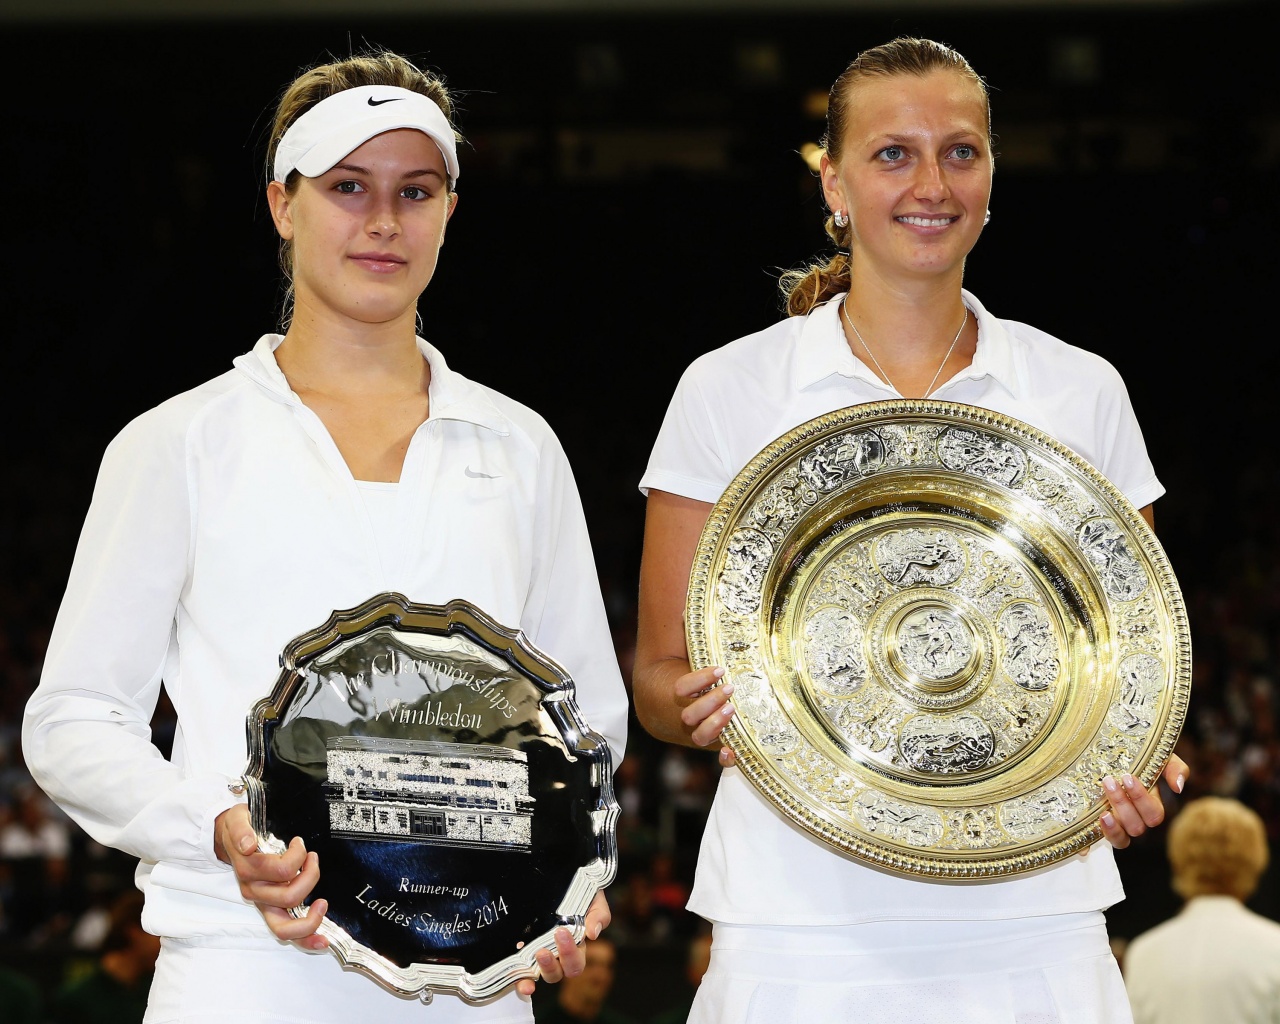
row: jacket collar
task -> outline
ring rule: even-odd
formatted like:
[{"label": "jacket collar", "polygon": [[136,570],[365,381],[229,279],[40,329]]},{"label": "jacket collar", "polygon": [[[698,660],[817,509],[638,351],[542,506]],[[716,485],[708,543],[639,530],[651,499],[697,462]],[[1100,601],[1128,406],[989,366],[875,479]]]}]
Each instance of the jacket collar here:
[{"label": "jacket collar", "polygon": [[[429,419],[450,419],[473,423],[503,435],[511,433],[511,422],[496,406],[488,390],[449,368],[441,352],[422,338],[416,338],[417,346],[430,368],[429,400],[430,406]],[[274,357],[274,351],[284,339],[281,335],[269,334],[261,337],[252,351],[236,358],[233,365],[277,398],[290,403],[298,401]]]},{"label": "jacket collar", "polygon": [[[841,293],[815,309],[806,317],[800,327],[795,368],[795,385],[798,390],[804,390],[835,374],[848,378],[856,378],[892,396],[894,392],[860,359],[854,356],[843,331],[840,308],[845,295]],[[972,293],[962,289],[963,300],[977,320],[979,329],[978,345],[972,362],[954,380],[992,378],[1016,398],[1021,389],[1012,342],[1002,322],[990,315]]]}]

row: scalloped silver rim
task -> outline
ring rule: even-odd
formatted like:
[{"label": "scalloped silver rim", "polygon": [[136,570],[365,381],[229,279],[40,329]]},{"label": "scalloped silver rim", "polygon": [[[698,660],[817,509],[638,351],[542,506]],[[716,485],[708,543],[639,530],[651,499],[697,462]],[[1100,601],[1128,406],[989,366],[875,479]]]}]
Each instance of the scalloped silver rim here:
[{"label": "scalloped silver rim", "polygon": [[[292,640],[281,654],[281,672],[269,695],[256,703],[247,718],[249,756],[244,778],[252,824],[259,836],[259,850],[278,853],[283,844],[266,829],[265,794],[260,783],[266,755],[264,724],[286,704],[301,681],[298,667],[355,633],[388,619],[410,617],[440,620],[442,630],[462,629],[506,655],[509,661],[547,689],[542,702],[555,704],[556,713],[549,716],[557,723],[569,751],[587,753],[582,741],[588,740],[604,753],[599,808],[591,813],[596,837],[604,853],[578,869],[556,911],[578,944],[585,936],[584,916],[596,893],[611,883],[617,872],[616,824],[621,810],[613,792],[611,751],[605,738],[589,728],[576,704],[573,682],[563,667],[534,646],[521,630],[507,628],[465,599],[455,599],[444,605],[414,604],[400,593],[386,592],[347,610],[336,610],[324,624]],[[495,999],[520,980],[541,977],[535,956],[540,949],[555,950],[554,928],[532,940],[515,953],[473,975],[459,966],[419,963],[402,968],[350,936],[343,928],[325,919],[318,931],[330,941],[329,949],[344,968],[359,971],[397,995],[429,1003],[437,992],[457,995],[468,1003],[481,1004]],[[305,904],[289,911],[295,917],[306,916]]]}]

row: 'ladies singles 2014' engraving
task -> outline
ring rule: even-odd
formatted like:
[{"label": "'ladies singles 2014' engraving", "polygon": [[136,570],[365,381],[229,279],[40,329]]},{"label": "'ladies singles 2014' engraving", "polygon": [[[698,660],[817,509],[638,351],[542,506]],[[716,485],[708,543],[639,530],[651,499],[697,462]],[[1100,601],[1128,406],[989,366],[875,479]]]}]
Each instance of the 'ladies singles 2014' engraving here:
[{"label": "'ladies singles 2014' engraving", "polygon": [[[405,909],[397,899],[388,900],[377,895],[372,885],[366,882],[354,898],[373,914],[396,925],[428,935],[435,935],[445,938],[482,929],[499,921],[510,913],[509,905],[502,894],[492,898],[478,906],[437,915],[425,910]],[[465,888],[431,887],[443,889],[450,894],[467,894],[470,890]]]}]

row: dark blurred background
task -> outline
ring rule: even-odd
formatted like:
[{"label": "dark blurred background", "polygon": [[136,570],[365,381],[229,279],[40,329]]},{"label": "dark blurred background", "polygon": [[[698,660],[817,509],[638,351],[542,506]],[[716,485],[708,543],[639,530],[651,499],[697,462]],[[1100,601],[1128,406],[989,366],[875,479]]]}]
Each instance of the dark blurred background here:
[{"label": "dark blurred background", "polygon": [[[1280,121],[1274,47],[1263,3],[855,3],[463,2],[191,3],[2,0],[0,16],[8,96],[0,141],[10,175],[1,248],[4,501],[0,502],[0,963],[31,977],[48,996],[94,957],[109,904],[131,884],[128,859],[97,847],[31,792],[17,742],[21,708],[35,683],[103,446],[132,416],[217,374],[278,322],[280,292],[274,235],[262,199],[265,134],[275,96],[298,68],[372,44],[390,47],[442,72],[460,95],[464,180],[438,274],[421,302],[425,334],[456,368],[533,406],[557,429],[579,478],[624,674],[630,669],[643,503],[635,487],[678,375],[694,356],[778,319],[777,273],[823,251],[821,192],[799,153],[820,136],[827,87],[858,50],[901,34],[922,34],[955,45],[991,83],[999,154],[990,225],[969,261],[967,284],[996,315],[1026,321],[1109,358],[1125,376],[1158,471],[1169,490],[1155,514],[1191,609],[1195,648],[1194,704],[1180,751],[1194,767],[1189,793],[1235,795],[1259,811],[1280,838],[1280,742],[1276,734],[1280,574],[1275,443],[1268,439],[1276,375],[1274,294],[1280,259]],[[639,1021],[680,1001],[685,951],[699,924],[682,909],[717,769],[699,753],[663,748],[635,726],[618,786],[624,803],[622,875],[615,889],[616,1005]],[[1113,934],[1130,937],[1176,911],[1159,834],[1119,856],[1130,898],[1109,913]],[[1271,873],[1251,905],[1280,918],[1280,892]]]}]

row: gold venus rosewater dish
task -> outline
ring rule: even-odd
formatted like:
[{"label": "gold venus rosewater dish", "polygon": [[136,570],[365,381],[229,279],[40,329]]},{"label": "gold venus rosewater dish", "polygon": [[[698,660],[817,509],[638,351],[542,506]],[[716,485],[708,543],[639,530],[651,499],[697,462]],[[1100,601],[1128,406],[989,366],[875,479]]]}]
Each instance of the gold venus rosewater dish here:
[{"label": "gold venus rosewater dish", "polygon": [[738,712],[723,736],[749,779],[789,818],[838,850],[902,874],[952,879],[1001,876],[1038,868],[1083,850],[1102,835],[1097,822],[1107,807],[1100,780],[1128,772],[1150,787],[1172,750],[1186,715],[1190,689],[1191,639],[1181,594],[1162,547],[1132,504],[1096,470],[1070,450],[1029,425],[987,410],[948,402],[902,400],[854,406],[804,423],[766,447],[732,482],[708,518],[695,556],[685,614],[691,665],[723,665]]}]

